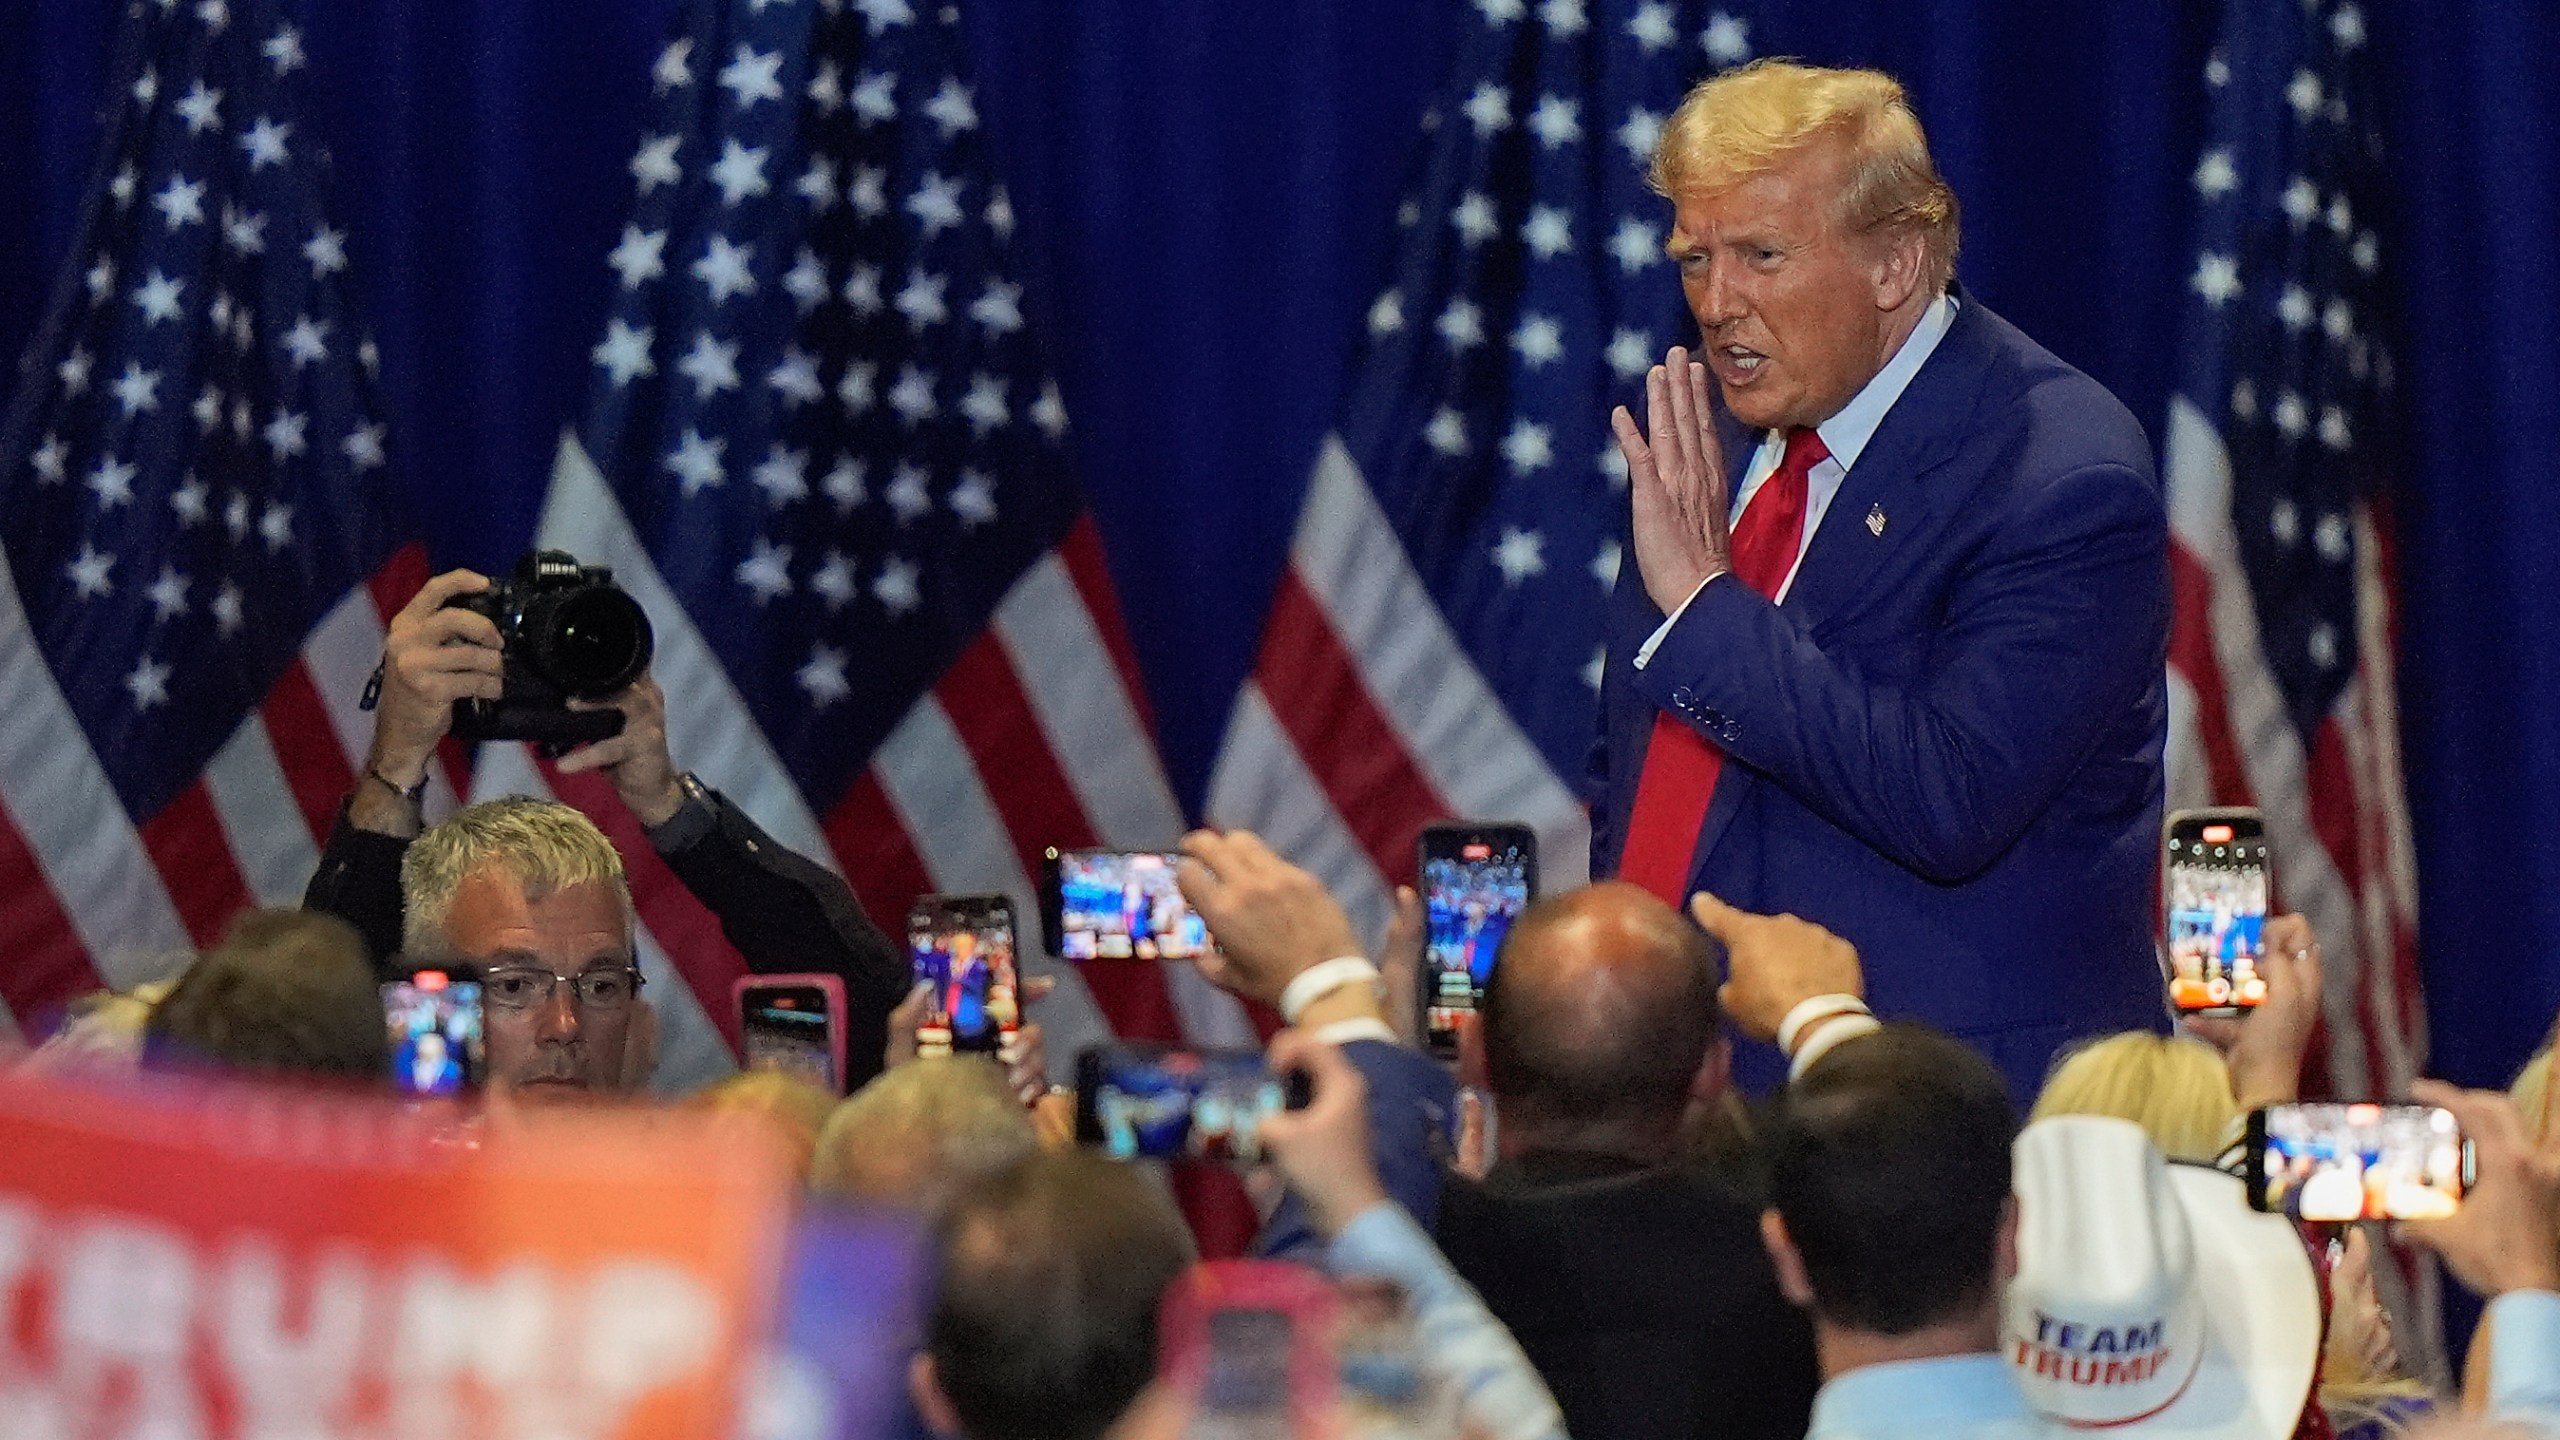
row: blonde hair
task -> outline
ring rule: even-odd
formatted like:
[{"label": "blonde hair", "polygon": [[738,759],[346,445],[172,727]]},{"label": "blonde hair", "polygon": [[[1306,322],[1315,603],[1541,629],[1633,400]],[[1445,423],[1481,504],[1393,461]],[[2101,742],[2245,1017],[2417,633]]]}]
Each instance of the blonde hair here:
[{"label": "blonde hair", "polygon": [[686,1106],[724,1116],[743,1116],[768,1127],[785,1142],[796,1171],[805,1178],[810,1166],[817,1139],[837,1102],[834,1094],[798,1076],[767,1070],[750,1070],[727,1076],[688,1096]]},{"label": "blonde hair", "polygon": [[413,955],[435,955],[449,948],[445,923],[462,880],[486,864],[494,864],[520,885],[529,904],[579,884],[606,883],[618,899],[627,943],[636,922],[621,858],[608,838],[585,815],[560,802],[511,795],[471,805],[425,831],[408,848],[400,868],[404,902],[403,947]]},{"label": "blonde hair", "polygon": [[2126,1032],[2105,1037],[2067,1054],[2053,1070],[2035,1104],[2030,1120],[2069,1114],[2112,1116],[2137,1123],[2167,1158],[2209,1164],[2226,1147],[2240,1113],[2225,1062],[2210,1046],[2186,1036],[2166,1037],[2144,1032]]},{"label": "blonde hair", "polygon": [[2548,1140],[2556,1124],[2552,1106],[2552,1083],[2553,1051],[2546,1047],[2529,1059],[2513,1081],[2509,1093],[2532,1138],[2538,1141]]},{"label": "blonde hair", "polygon": [[1931,158],[1924,131],[1900,83],[1881,71],[1820,68],[1781,59],[1764,59],[1694,86],[1662,127],[1649,171],[1651,188],[1676,202],[1685,197],[1714,195],[1770,171],[1827,137],[1844,145],[1851,169],[1834,213],[1844,233],[1855,235],[1881,229],[1916,231],[1924,244],[1923,293],[1935,295],[1951,283],[1960,237],[1958,201]]},{"label": "blonde hair", "polygon": [[835,1108],[819,1132],[809,1177],[812,1191],[837,1198],[899,1205],[932,1213],[952,1194],[1009,1167],[1040,1148],[1030,1118],[992,1063],[975,1055],[921,1058],[885,1072]]}]

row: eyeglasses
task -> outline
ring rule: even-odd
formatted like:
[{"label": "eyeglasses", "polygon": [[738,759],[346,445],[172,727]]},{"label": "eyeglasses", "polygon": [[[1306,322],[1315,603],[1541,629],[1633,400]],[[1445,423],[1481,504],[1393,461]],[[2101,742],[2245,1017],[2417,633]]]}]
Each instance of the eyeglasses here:
[{"label": "eyeglasses", "polygon": [[561,983],[571,985],[574,1003],[583,1009],[616,1010],[628,1006],[637,994],[645,978],[636,967],[589,968],[573,976],[562,976],[546,969],[526,967],[496,968],[483,975],[483,994],[489,1003],[502,1009],[523,1010],[549,1004]]}]

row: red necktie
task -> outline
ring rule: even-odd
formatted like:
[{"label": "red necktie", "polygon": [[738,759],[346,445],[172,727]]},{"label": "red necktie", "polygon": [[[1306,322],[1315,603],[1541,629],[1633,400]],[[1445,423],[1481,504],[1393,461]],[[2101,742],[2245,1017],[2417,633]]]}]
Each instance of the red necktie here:
[{"label": "red necktie", "polygon": [[[1638,783],[1618,875],[1658,895],[1677,908],[1683,903],[1694,851],[1720,774],[1723,754],[1695,730],[1668,712],[1657,713]],[[1731,537],[1732,574],[1763,596],[1774,596],[1797,559],[1808,505],[1810,470],[1830,455],[1813,428],[1789,431],[1781,464],[1752,497]]]}]

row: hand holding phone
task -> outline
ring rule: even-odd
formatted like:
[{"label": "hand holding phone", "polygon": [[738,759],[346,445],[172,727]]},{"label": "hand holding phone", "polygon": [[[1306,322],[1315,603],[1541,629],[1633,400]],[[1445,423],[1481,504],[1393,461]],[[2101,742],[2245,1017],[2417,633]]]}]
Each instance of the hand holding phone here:
[{"label": "hand holding phone", "polygon": [[742,976],[732,987],[739,1018],[745,1069],[771,1070],[796,1076],[834,1094],[842,1094],[845,1073],[846,1039],[843,1024],[845,994],[842,979],[829,973]]},{"label": "hand holding phone", "polygon": [[[1183,895],[1203,918],[1214,944],[1198,961],[1205,975],[1225,989],[1277,1007],[1290,983],[1307,970],[1335,958],[1366,955],[1345,912],[1313,874],[1283,859],[1253,832],[1201,830],[1184,837],[1177,876]],[[1363,1012],[1367,1018],[1377,1018],[1372,1007]]]},{"label": "hand holding phone", "polygon": [[2451,1111],[2437,1106],[2321,1103],[2272,1106],[2249,1112],[2246,1134],[2246,1189],[2253,1208],[2312,1222],[2444,1219],[2456,1213],[2473,1177],[2473,1155]]},{"label": "hand holding phone", "polygon": [[1424,908],[1424,966],[1420,989],[1421,1029],[1427,1049],[1445,1059],[1457,1055],[1459,1028],[1479,1007],[1501,946],[1511,925],[1529,904],[1536,890],[1536,839],[1529,826],[1508,822],[1451,822],[1426,826],[1417,842],[1420,887]]},{"label": "hand holding phone", "polygon": [[2264,820],[2255,808],[2234,807],[2177,812],[2164,821],[2164,892],[2170,997],[2180,1014],[2235,1014],[2258,1005],[2265,997],[2265,981],[2259,970],[2271,885]]},{"label": "hand holding phone", "polygon": [[1290,1078],[1267,1067],[1259,1051],[1198,1051],[1151,1045],[1121,1044],[1090,1048],[1077,1057],[1077,1137],[1116,1159],[1193,1159],[1251,1164],[1265,1158],[1262,1131],[1268,1120],[1296,1103]]},{"label": "hand holding phone", "polygon": [[1333,1434],[1338,1374],[1332,1341],[1338,1330],[1336,1293],[1323,1277],[1301,1266],[1270,1261],[1222,1260],[1195,1265],[1166,1295],[1159,1322],[1159,1371],[1171,1392],[1189,1401],[1193,1416],[1187,1434],[1317,1437]]},{"label": "hand holding phone", "polygon": [[2419,1081],[2411,1088],[2419,1102],[2443,1106],[2453,1112],[2474,1149],[2474,1188],[2459,1212],[2450,1219],[2410,1225],[2403,1234],[2437,1253],[2464,1286],[2489,1299],[2514,1290],[2560,1290],[2560,1170],[2550,1137],[2543,1137],[2539,1154],[2532,1125],[2507,1094],[2490,1091],[2466,1091],[2437,1081]]},{"label": "hand holding phone", "polygon": [[925,1005],[916,1033],[918,1054],[998,1053],[1021,1026],[1021,999],[1014,918],[1010,899],[999,892],[921,896],[911,907],[908,924],[913,982],[925,989]]},{"label": "hand holding phone", "polygon": [[1271,1118],[1265,1123],[1263,1141],[1292,1188],[1305,1200],[1313,1223],[1330,1238],[1364,1211],[1388,1198],[1371,1153],[1364,1076],[1339,1049],[1294,1029],[1275,1035],[1268,1054],[1269,1066],[1299,1079],[1307,1099],[1301,1108]]},{"label": "hand holding phone", "polygon": [[1071,961],[1102,959],[1196,959],[1208,950],[1207,927],[1182,896],[1174,873],[1181,856],[1168,852],[1051,849],[1046,853],[1043,869],[1043,917],[1052,953]]}]

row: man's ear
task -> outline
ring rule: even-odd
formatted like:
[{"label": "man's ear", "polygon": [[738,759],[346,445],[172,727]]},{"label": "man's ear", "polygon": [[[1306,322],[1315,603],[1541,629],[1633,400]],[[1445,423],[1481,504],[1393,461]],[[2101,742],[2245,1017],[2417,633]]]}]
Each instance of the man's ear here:
[{"label": "man's ear", "polygon": [[1887,227],[1873,237],[1874,256],[1871,277],[1876,307],[1883,312],[1897,312],[1916,297],[1927,268],[1927,248],[1925,236],[1917,227],[1895,225]]},{"label": "man's ear", "polygon": [[939,1385],[937,1372],[932,1356],[920,1352],[912,1358],[908,1372],[908,1391],[917,1415],[932,1434],[943,1437],[961,1437],[965,1434],[955,1411]]},{"label": "man's ear", "polygon": [[1692,1078],[1689,1094],[1689,1104],[1694,1108],[1712,1108],[1720,1102],[1730,1087],[1731,1043],[1728,1036],[1720,1032]]},{"label": "man's ear", "polygon": [[2021,1205],[2014,1191],[2004,1203],[1995,1239],[1995,1277],[1998,1289],[2005,1293],[2009,1282],[2017,1275],[2019,1268],[2019,1253],[2018,1242]]},{"label": "man's ear", "polygon": [[1761,1232],[1764,1248],[1769,1256],[1781,1291],[1790,1302],[1801,1309],[1811,1310],[1816,1302],[1800,1252],[1796,1250],[1780,1213],[1773,1207],[1762,1211]]}]

